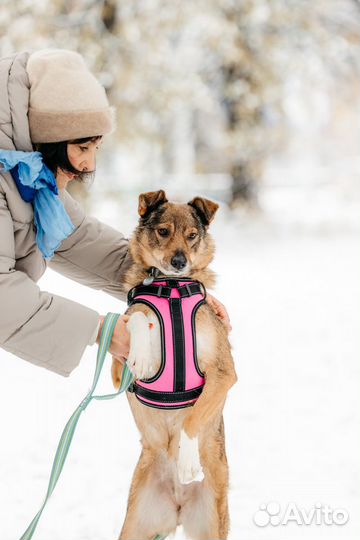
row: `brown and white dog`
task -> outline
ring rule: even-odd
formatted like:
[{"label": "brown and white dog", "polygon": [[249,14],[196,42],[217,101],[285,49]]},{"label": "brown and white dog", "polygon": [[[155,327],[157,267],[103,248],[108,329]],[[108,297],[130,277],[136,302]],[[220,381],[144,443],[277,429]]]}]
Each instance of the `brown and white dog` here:
[{"label": "brown and white dog", "polygon": [[[198,364],[205,377],[205,385],[201,394],[193,406],[174,410],[163,410],[149,407],[138,401],[133,393],[126,392],[137,427],[141,434],[142,451],[133,476],[125,520],[119,539],[150,540],[157,534],[165,536],[175,531],[178,524],[183,526],[185,534],[192,539],[227,539],[229,525],[227,496],[228,488],[228,468],[226,455],[223,416],[222,412],[228,391],[237,379],[226,328],[209,305],[205,303],[196,311],[196,345]],[[150,267],[157,267],[164,276],[190,277],[203,283],[206,288],[213,288],[216,274],[207,267],[214,257],[214,243],[208,232],[208,227],[218,207],[213,201],[198,197],[185,204],[168,202],[164,190],[140,194],[139,199],[140,222],[130,240],[130,247],[133,263],[125,278],[127,290],[142,283]],[[145,304],[136,304],[129,307],[126,313],[130,316],[127,326],[130,336],[130,350],[127,362],[137,379],[151,377],[158,372],[161,360],[160,327],[157,314]],[[119,388],[123,366],[113,358],[112,375],[114,386]]]}]

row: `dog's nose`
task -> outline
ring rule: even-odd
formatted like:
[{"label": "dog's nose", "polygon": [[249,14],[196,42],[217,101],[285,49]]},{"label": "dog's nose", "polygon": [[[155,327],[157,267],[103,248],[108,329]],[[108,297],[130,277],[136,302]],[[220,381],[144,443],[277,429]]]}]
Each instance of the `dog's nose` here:
[{"label": "dog's nose", "polygon": [[186,266],[187,261],[185,255],[181,252],[177,252],[173,257],[171,260],[171,262],[172,266],[178,270],[180,270]]}]

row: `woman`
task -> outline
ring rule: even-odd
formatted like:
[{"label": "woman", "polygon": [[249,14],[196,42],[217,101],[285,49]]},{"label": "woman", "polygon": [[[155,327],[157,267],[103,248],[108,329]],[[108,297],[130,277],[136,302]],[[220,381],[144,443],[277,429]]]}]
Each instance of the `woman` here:
[{"label": "woman", "polygon": [[[126,302],[126,294],[122,287],[123,276],[131,264],[127,239],[118,231],[85,214],[81,207],[66,191],[67,184],[95,170],[96,155],[104,135],[113,130],[113,115],[103,88],[89,71],[80,55],[71,51],[55,49],[31,53],[23,52],[0,60],[0,336],[0,346],[14,355],[67,377],[79,363],[86,347],[99,341],[103,317],[98,312],[69,299],[40,290],[36,283],[48,266],[71,279],[95,289],[100,289]],[[129,336],[126,330],[127,316],[119,317],[109,351],[119,359],[128,357]],[[209,302],[230,330],[228,315],[223,305],[208,294]]]}]

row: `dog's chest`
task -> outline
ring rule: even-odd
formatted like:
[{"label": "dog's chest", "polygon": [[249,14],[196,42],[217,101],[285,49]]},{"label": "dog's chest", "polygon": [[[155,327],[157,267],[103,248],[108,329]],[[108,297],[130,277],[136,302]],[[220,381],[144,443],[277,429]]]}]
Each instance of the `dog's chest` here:
[{"label": "dog's chest", "polygon": [[[147,318],[149,322],[150,332],[149,370],[141,369],[147,373],[134,383],[133,390],[140,401],[148,406],[165,409],[178,409],[193,405],[201,394],[205,380],[204,375],[198,362],[198,358],[206,356],[209,346],[203,325],[198,325],[198,313],[205,303],[205,295],[202,283],[185,280],[168,280],[154,282],[151,286],[138,286],[129,292],[129,304],[136,309],[136,304],[144,304],[148,307]],[[140,329],[136,336],[140,337]]]},{"label": "dog's chest", "polygon": [[[195,351],[201,371],[205,370],[207,363],[207,358],[209,358],[214,349],[214,334],[213,330],[207,321],[208,318],[204,312],[207,308],[203,307],[198,310],[195,320]],[[153,369],[149,376],[154,376],[160,367],[161,361],[161,337],[160,324],[158,318],[152,310],[147,316],[150,326],[150,335],[151,349],[150,353]]]}]

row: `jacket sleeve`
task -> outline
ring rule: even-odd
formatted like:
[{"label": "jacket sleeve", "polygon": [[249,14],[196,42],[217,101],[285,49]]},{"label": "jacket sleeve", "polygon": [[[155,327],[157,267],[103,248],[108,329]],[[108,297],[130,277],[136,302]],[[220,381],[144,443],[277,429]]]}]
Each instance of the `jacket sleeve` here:
[{"label": "jacket sleeve", "polygon": [[38,365],[67,377],[79,363],[86,347],[92,339],[98,325],[99,315],[96,311],[68,299],[40,290],[36,283],[23,272],[15,269],[15,246],[12,217],[8,209],[4,194],[0,190],[0,346],[7,351],[34,364]]},{"label": "jacket sleeve", "polygon": [[124,275],[132,263],[132,259],[129,250],[129,241],[121,232],[101,222],[94,217],[86,216],[83,209],[71,196],[66,190],[60,190],[59,195],[63,202],[67,212],[76,229],[69,237],[64,240],[49,263],[49,267],[71,279],[92,288],[101,290],[121,300],[126,302],[126,290],[124,286]]}]

